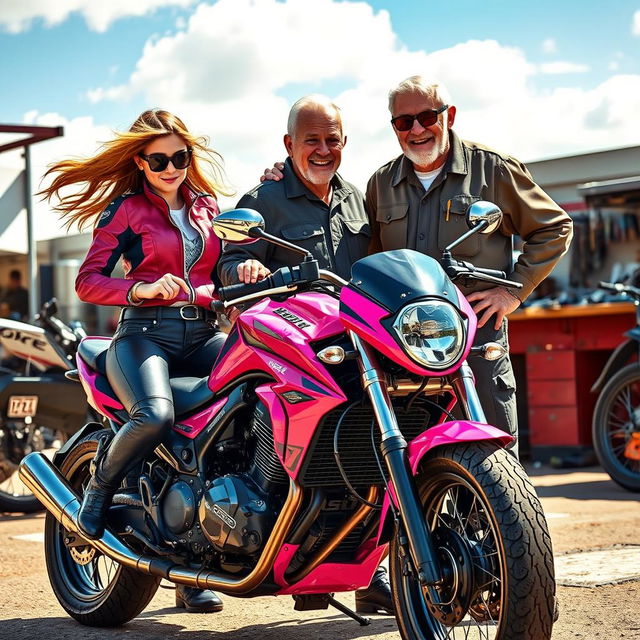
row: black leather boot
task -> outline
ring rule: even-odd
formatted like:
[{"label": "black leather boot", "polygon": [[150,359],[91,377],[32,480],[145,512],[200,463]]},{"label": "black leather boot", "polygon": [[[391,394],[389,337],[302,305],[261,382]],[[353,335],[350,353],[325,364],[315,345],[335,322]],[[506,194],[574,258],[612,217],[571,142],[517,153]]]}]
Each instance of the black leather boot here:
[{"label": "black leather boot", "polygon": [[108,485],[103,484],[93,475],[85,492],[80,510],[77,517],[78,525],[83,536],[90,539],[98,539],[103,535],[105,523],[106,515],[116,489]]},{"label": "black leather boot", "polygon": [[176,585],[176,607],[185,608],[187,612],[192,612],[201,613],[222,611],[223,607],[223,603],[216,593],[210,590],[206,590],[180,585]]},{"label": "black leather boot", "polygon": [[376,613],[380,612],[392,615],[394,614],[394,609],[390,585],[385,567],[378,567],[368,588],[356,591],[355,599],[356,603],[356,612],[361,613]]}]

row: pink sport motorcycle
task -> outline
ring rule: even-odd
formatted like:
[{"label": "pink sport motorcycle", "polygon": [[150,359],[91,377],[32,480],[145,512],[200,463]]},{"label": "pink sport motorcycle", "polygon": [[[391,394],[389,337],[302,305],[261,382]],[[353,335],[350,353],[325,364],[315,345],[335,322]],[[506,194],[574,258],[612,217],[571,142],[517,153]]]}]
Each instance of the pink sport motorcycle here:
[{"label": "pink sport motorcycle", "polygon": [[[448,275],[516,286],[501,274],[452,260],[449,250],[473,233],[493,231],[502,213],[491,203],[475,203],[467,214],[470,230],[444,252],[443,264],[408,249],[371,255],[354,264],[350,283],[322,270],[306,251],[264,232],[262,218],[251,209],[221,213],[213,224],[217,234],[229,243],[265,239],[304,255],[298,267],[281,269],[259,283],[221,288],[222,307],[261,299],[239,316],[208,378],[178,378],[172,381],[177,419],[172,431],[114,498],[103,537],[90,543],[79,534],[76,518],[97,448],[106,446],[110,431],[91,423],[66,443],[52,462],[37,452],[22,461],[21,477],[48,510],[45,531],[45,555],[52,588],[64,609],[80,623],[95,626],[121,625],[141,612],[151,600],[161,579],[242,597],[292,594],[297,610],[336,608],[366,625],[370,622],[334,599],[333,594],[366,587],[387,553],[397,622],[402,639],[410,640],[457,638],[543,640],[551,637],[555,597],[552,549],[542,508],[519,462],[505,449],[512,437],[485,423],[466,357],[499,357],[505,353],[496,343],[472,349],[477,318]],[[78,348],[78,375],[90,402],[116,429],[128,418],[105,377],[104,362],[108,339],[88,338]]]}]

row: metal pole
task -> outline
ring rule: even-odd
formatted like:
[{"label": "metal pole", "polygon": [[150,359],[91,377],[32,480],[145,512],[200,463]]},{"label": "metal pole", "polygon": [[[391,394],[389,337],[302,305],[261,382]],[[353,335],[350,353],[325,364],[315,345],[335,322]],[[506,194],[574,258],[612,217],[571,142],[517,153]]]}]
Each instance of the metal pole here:
[{"label": "metal pole", "polygon": [[27,276],[29,299],[29,319],[33,318],[38,309],[38,297],[37,286],[38,282],[37,273],[37,251],[34,230],[33,203],[31,181],[31,169],[30,148],[28,145],[24,147],[25,169],[25,201],[27,220],[27,239],[28,261],[28,272]]}]

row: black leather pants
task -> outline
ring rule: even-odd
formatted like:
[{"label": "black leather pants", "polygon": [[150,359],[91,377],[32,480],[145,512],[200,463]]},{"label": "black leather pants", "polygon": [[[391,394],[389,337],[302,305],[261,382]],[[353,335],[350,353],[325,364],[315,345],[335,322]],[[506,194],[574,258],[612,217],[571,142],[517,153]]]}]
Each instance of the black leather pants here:
[{"label": "black leather pants", "polygon": [[107,355],[106,365],[108,380],[129,414],[130,418],[115,435],[104,457],[98,463],[96,472],[98,481],[105,486],[117,487],[129,470],[142,461],[161,441],[174,422],[174,406],[169,382],[170,376],[208,376],[226,337],[206,320],[186,320],[179,318],[167,318],[158,313],[158,317],[124,319],[119,324]]}]

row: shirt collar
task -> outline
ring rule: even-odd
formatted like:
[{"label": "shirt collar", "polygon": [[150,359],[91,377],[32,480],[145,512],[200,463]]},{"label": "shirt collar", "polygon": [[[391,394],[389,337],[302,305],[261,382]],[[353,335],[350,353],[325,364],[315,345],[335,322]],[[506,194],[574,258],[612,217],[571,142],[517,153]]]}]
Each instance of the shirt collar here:
[{"label": "shirt collar", "polygon": [[449,138],[450,142],[450,152],[445,165],[445,171],[448,173],[453,173],[466,175],[468,171],[467,159],[461,138],[451,129]]}]

